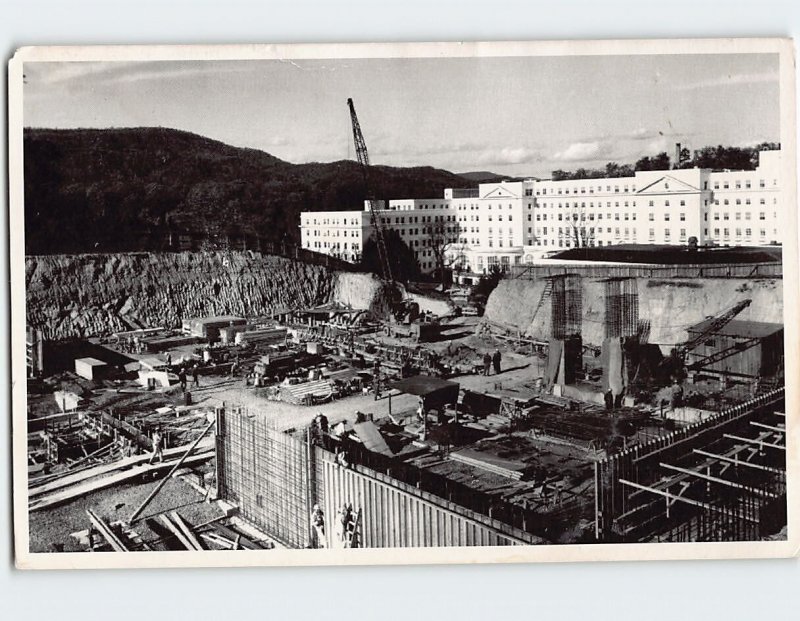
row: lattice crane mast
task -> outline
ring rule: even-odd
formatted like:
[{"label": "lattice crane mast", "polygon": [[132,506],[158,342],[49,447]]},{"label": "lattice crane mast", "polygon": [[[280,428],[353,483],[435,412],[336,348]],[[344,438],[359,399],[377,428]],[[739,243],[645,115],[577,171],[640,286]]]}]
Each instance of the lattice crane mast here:
[{"label": "lattice crane mast", "polygon": [[360,126],[354,106],[352,98],[348,98],[347,103],[350,112],[356,155],[361,167],[366,189],[372,227],[375,233],[381,269],[384,279],[394,285],[394,281],[385,240],[384,230],[379,216],[377,215],[374,197],[372,190],[369,173],[370,162],[366,144]]},{"label": "lattice crane mast", "polygon": [[706,340],[709,336],[720,330],[736,317],[740,313],[752,303],[752,299],[746,299],[739,302],[731,308],[722,314],[712,319],[703,329],[700,333],[694,336],[687,341],[677,346],[676,351],[677,357],[684,362],[687,354]]}]

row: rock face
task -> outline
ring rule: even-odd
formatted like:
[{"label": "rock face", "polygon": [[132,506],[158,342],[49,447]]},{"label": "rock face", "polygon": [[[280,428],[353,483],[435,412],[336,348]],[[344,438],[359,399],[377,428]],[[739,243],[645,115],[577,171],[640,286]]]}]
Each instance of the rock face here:
[{"label": "rock face", "polygon": [[[651,321],[650,342],[664,345],[680,343],[688,338],[687,327],[727,310],[743,299],[752,299],[752,304],[736,317],[738,319],[783,324],[783,284],[781,279],[725,279],[721,278],[679,279],[636,278],[636,289],[638,293],[639,319]],[[545,287],[545,279],[535,280],[503,280],[492,293],[487,303],[485,315],[490,320],[522,329],[524,333],[537,338],[548,339],[551,333],[551,298],[534,314]],[[582,283],[582,336],[586,344],[601,345],[604,337],[605,305],[605,284],[599,279],[583,278]]]},{"label": "rock face", "polygon": [[30,256],[26,258],[26,310],[28,324],[42,329],[46,339],[95,336],[138,327],[178,327],[183,318],[227,314],[253,316],[269,314],[273,309],[302,307],[336,301],[358,308],[371,309],[376,306],[376,297],[382,285],[372,275],[335,272],[324,267],[295,262],[283,258],[246,252],[188,252],[184,253],[147,253],[127,254]]}]

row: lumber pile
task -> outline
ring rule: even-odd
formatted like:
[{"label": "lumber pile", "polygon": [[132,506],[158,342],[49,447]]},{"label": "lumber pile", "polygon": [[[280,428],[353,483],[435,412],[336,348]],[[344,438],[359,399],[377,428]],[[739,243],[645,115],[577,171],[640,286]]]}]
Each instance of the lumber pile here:
[{"label": "lumber pile", "polygon": [[292,385],[288,384],[280,386],[280,397],[282,401],[298,405],[305,405],[314,400],[324,400],[330,398],[333,392],[332,384],[329,379],[321,379],[323,380],[310,381]]},{"label": "lumber pile", "polygon": [[492,463],[488,461],[474,457],[463,452],[450,453],[450,459],[474,467],[508,478],[518,481],[523,478],[523,471],[517,470],[504,467],[496,463]]}]

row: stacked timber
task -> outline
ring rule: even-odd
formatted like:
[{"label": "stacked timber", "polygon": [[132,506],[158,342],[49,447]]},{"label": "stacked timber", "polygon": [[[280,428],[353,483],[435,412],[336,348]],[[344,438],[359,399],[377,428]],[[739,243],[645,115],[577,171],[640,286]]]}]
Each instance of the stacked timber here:
[{"label": "stacked timber", "polygon": [[321,401],[330,398],[333,393],[333,389],[331,381],[327,379],[321,379],[321,380],[305,382],[297,384],[285,384],[280,386],[279,390],[280,397],[282,401],[298,405],[310,405],[315,401]]},{"label": "stacked timber", "polygon": [[496,463],[494,463],[469,455],[464,452],[456,452],[450,454],[450,459],[458,462],[496,474],[504,477],[519,481],[523,478],[523,471],[517,470],[504,467]]}]

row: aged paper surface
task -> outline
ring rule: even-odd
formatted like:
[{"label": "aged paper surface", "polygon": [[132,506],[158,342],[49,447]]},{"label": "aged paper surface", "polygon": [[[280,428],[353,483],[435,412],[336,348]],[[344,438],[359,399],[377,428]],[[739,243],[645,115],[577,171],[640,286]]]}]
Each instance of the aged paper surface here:
[{"label": "aged paper surface", "polygon": [[[797,417],[798,305],[794,51],[791,41],[776,39],[219,46],[41,47],[18,50],[9,68],[15,557],[20,568],[63,568],[448,563],[785,557],[798,554]],[[448,359],[446,378],[462,385],[459,399],[417,359],[415,375],[395,385],[363,384],[364,395],[342,393],[326,374],[348,368],[341,344],[323,343],[319,318],[364,311],[364,296],[382,296],[351,264],[362,260],[328,244],[346,217],[360,220],[358,255],[385,218],[399,229],[405,247],[425,278],[446,265],[455,285],[473,285],[496,268],[506,276],[487,301],[483,321],[465,309],[444,325],[486,327],[483,336],[444,336],[426,349],[444,357],[460,337],[483,372],[482,349],[503,351],[503,370],[486,362],[487,379]],[[270,314],[270,330],[287,330],[310,357],[329,346],[327,363],[297,362],[310,375],[294,382],[268,369],[280,351],[246,343],[246,324]],[[327,195],[285,184],[273,203],[263,178],[266,169],[284,184],[287,164],[346,161],[335,174],[355,184]],[[659,261],[637,259],[623,266],[603,249],[625,244],[658,247]],[[410,167],[410,179],[387,181],[374,169],[361,180],[367,142],[373,166],[434,166],[433,173]],[[673,247],[695,253],[733,252],[725,263],[674,262]],[[456,238],[435,244],[427,200],[457,231]],[[327,298],[298,281],[312,268],[337,281]],[[394,360],[370,347],[380,365],[346,376],[362,383],[365,370],[381,379]],[[402,259],[388,276],[378,248],[376,274],[399,280]],[[644,344],[659,346],[662,361],[647,367]],[[401,338],[404,328],[389,321],[378,338]],[[683,364],[658,385],[658,374],[673,357]],[[750,167],[730,158],[746,149],[760,159]],[[466,401],[477,393],[497,402],[468,408]],[[373,212],[368,199],[389,200],[390,210]],[[569,372],[576,341],[581,379]],[[441,310],[422,292],[417,306]],[[137,553],[86,554],[120,547]],[[280,163],[236,148],[268,152]],[[194,174],[190,192],[176,182]],[[418,402],[437,414],[416,414]]]}]

